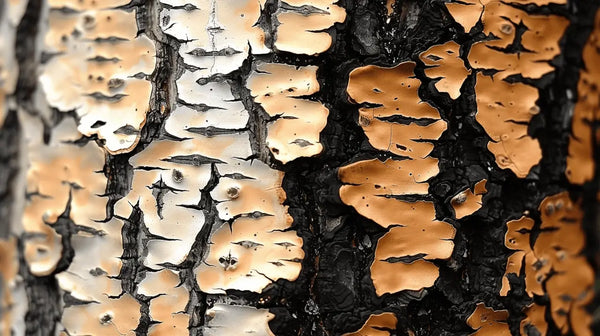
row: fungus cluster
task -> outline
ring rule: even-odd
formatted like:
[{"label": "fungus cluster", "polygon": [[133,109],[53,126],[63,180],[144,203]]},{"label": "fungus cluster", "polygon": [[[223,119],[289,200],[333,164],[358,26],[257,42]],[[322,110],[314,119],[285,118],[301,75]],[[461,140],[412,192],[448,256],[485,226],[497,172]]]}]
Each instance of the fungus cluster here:
[{"label": "fungus cluster", "polygon": [[140,129],[145,122],[152,90],[152,85],[146,77],[154,71],[155,63],[155,45],[145,34],[138,34],[135,10],[117,9],[117,7],[127,5],[130,0],[51,0],[48,4],[49,8],[47,31],[45,35],[43,53],[48,57],[43,63],[43,71],[39,79],[49,105],[63,112],[74,110],[78,116],[78,131],[87,136],[96,135],[105,142],[105,148],[112,153],[120,153],[132,150],[138,142]]},{"label": "fungus cluster", "polygon": [[393,154],[395,158],[382,161],[378,159],[358,161],[340,168],[338,175],[343,184],[339,192],[342,201],[355,208],[358,213],[389,230],[378,242],[371,270],[371,277],[378,295],[406,290],[419,290],[433,285],[439,274],[438,267],[430,260],[450,258],[453,250],[454,227],[446,222],[436,220],[435,204],[425,199],[429,187],[428,180],[439,173],[438,160],[429,156],[434,146],[433,141],[437,140],[446,129],[446,123],[435,108],[420,99],[418,95],[420,81],[414,77],[415,62],[406,62],[390,68],[369,65],[353,70],[350,75],[347,91],[352,102],[365,105],[359,109],[358,122],[366,134],[370,144],[376,149]]},{"label": "fungus cluster", "polygon": [[[568,24],[568,19],[555,15],[531,14],[514,6],[518,4],[533,3],[540,5],[550,3],[565,3],[565,1],[548,1],[518,0],[503,2],[495,0],[470,0],[445,4],[451,15],[467,32],[471,31],[477,22],[481,21],[484,34],[490,38],[472,44],[467,58],[471,67],[478,71],[475,89],[477,105],[476,119],[491,139],[487,148],[494,154],[498,167],[512,170],[520,179],[526,177],[534,166],[540,162],[542,154],[539,142],[528,134],[528,125],[532,118],[541,111],[536,104],[539,96],[537,88],[522,82],[519,78],[535,80],[555,70],[550,61],[560,53],[559,42]],[[483,71],[494,71],[492,76],[485,75]],[[518,29],[522,25],[527,29]],[[461,70],[462,63],[457,68]]]}]

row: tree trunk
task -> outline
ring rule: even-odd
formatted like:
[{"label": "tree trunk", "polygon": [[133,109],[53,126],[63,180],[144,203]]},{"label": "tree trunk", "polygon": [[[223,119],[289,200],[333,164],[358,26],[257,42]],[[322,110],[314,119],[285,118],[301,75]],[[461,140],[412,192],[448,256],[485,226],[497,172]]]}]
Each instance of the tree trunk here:
[{"label": "tree trunk", "polygon": [[595,269],[598,265],[598,125],[600,117],[600,3],[584,0],[54,0],[6,0],[0,3],[0,228],[0,335],[419,335],[593,335],[600,330]]}]

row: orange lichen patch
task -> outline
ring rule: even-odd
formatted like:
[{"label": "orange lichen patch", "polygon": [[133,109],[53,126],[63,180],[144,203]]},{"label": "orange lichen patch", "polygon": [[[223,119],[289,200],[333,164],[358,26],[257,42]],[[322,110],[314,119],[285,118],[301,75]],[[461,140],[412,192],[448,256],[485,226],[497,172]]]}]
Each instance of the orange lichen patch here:
[{"label": "orange lichen patch", "polygon": [[466,69],[464,62],[460,57],[460,45],[453,41],[449,41],[443,44],[433,46],[418,56],[424,64],[429,67],[425,69],[425,75],[430,78],[435,79],[440,79],[434,84],[439,92],[445,92],[449,94],[452,99],[457,99],[460,95],[460,89],[464,81],[472,71]]},{"label": "orange lichen patch", "polygon": [[162,30],[166,33],[184,42],[180,47],[179,52],[185,63],[199,68],[198,73],[207,77],[213,74],[226,74],[238,69],[247,58],[250,51],[254,54],[262,54],[270,52],[265,45],[265,32],[256,24],[259,20],[265,0],[160,0],[163,4],[168,5],[160,13],[160,22]]},{"label": "orange lichen patch", "polygon": [[345,9],[335,4],[338,0],[285,0],[279,8],[275,15],[278,22],[276,33],[274,46],[277,50],[290,52],[298,54],[315,55],[324,52],[329,49],[332,43],[332,36],[326,31],[336,23],[340,23],[344,21],[346,17]]},{"label": "orange lichen patch", "polygon": [[524,311],[526,316],[521,322],[520,327],[521,335],[528,335],[532,334],[541,335],[547,335],[548,325],[545,319],[545,315],[546,307],[533,303],[526,307]]},{"label": "orange lichen patch", "polygon": [[[343,201],[348,204],[352,203],[353,194],[362,194],[368,190],[376,196],[386,196],[414,194],[427,194],[429,186],[427,182],[430,178],[438,174],[439,170],[438,165],[438,160],[434,158],[428,158],[423,160],[405,160],[401,161],[390,159],[383,161],[376,159],[355,162],[340,168],[338,172],[339,178],[346,183],[340,190],[340,195]],[[384,225],[384,222],[377,221],[380,225]]]},{"label": "orange lichen patch", "polygon": [[[399,115],[409,118],[417,118],[440,119],[440,114],[436,109],[427,103],[422,101],[417,92],[421,83],[414,75],[415,62],[405,62],[393,67],[389,68],[372,65],[365,66],[355,69],[350,73],[347,92],[351,100],[359,104],[366,103],[378,105],[374,107],[363,107],[358,110],[373,118],[381,118]],[[368,122],[359,120],[359,124],[368,126]]]},{"label": "orange lichen patch", "polygon": [[[427,103],[422,102],[418,95],[420,81],[414,77],[415,62],[406,62],[391,68],[386,68],[370,65],[353,70],[350,75],[347,91],[352,102],[369,104],[369,106],[360,108],[358,121],[374,148],[406,157],[403,161],[389,159],[384,162],[375,159],[357,162],[339,169],[338,175],[343,184],[339,191],[342,202],[355,208],[358,213],[386,228],[393,227],[379,240],[375,253],[375,259],[371,267],[371,277],[378,295],[405,290],[419,290],[433,285],[439,274],[438,267],[427,260],[449,258],[452,252],[455,229],[446,222],[437,221],[434,204],[425,200],[407,201],[401,197],[427,195],[429,186],[427,180],[439,173],[438,160],[429,156],[435,146],[430,141],[437,140],[446,129],[446,122],[440,119],[439,112]],[[392,121],[388,117],[397,118],[398,122]],[[421,240],[412,240],[416,234]]]},{"label": "orange lichen patch", "polygon": [[[353,70],[350,75],[347,91],[351,100],[357,103],[366,103],[378,105],[374,107],[363,107],[359,109],[359,122],[373,146],[378,149],[417,159],[425,158],[433,149],[433,145],[426,140],[437,140],[446,129],[446,122],[440,119],[439,112],[434,108],[420,99],[417,92],[421,82],[414,77],[415,62],[406,62],[392,68],[387,68],[370,65]],[[410,119],[408,123],[399,123],[389,121],[383,118],[397,116]],[[427,119],[421,120],[411,120],[425,118]]]},{"label": "orange lichen patch", "polygon": [[[458,0],[458,1],[446,4],[447,9],[456,22],[460,24],[464,28],[467,33],[481,20],[479,19],[485,20],[482,16],[484,9],[494,10],[494,6],[500,2],[496,0]],[[528,4],[532,3],[539,6],[546,5],[551,3],[556,4],[566,4],[566,0],[509,0],[502,3],[513,4]],[[504,29],[504,35],[508,30],[508,28]],[[495,35],[496,37],[501,38],[501,36]],[[514,23],[519,23],[517,19]]]},{"label": "orange lichen patch", "polygon": [[[140,129],[144,124],[152,87],[144,75],[152,73],[155,65],[155,48],[153,42],[146,36],[138,34],[135,11],[114,10],[109,7],[98,8],[96,2],[71,0],[69,1],[56,1],[51,6],[48,18],[49,27],[45,37],[45,52],[54,56],[46,63],[39,79],[49,104],[62,111],[75,110],[80,118],[78,128],[80,132],[88,136],[95,135],[106,141],[105,147],[112,153],[119,153],[131,150],[137,144]],[[60,8],[74,9],[66,12]]]},{"label": "orange lichen patch", "polygon": [[532,167],[540,162],[542,155],[541,148],[538,141],[527,134],[528,125],[532,118],[540,111],[535,103],[538,98],[538,92],[536,88],[522,83],[510,83],[479,74],[477,76],[477,82],[475,87],[478,112],[475,117],[493,141],[488,144],[488,149],[494,154],[499,167],[512,170],[518,177],[523,178],[527,176]]},{"label": "orange lichen patch", "polygon": [[123,294],[120,298],[114,299],[103,297],[100,301],[81,305],[73,305],[65,308],[64,310],[62,323],[70,335],[103,335],[112,336],[135,335],[134,329],[138,326],[140,315],[140,306],[138,302],[128,294]]},{"label": "orange lichen patch", "polygon": [[478,303],[476,308],[467,320],[467,324],[476,331],[470,335],[487,336],[509,336],[511,335],[508,324],[506,322],[508,315],[508,310],[501,310],[497,311],[492,308],[487,307],[482,303]]},{"label": "orange lichen patch", "polygon": [[371,336],[392,336],[391,332],[396,329],[397,321],[395,314],[387,312],[386,313],[376,314],[371,314],[363,326],[358,331],[344,334],[341,336],[362,336],[366,335]]},{"label": "orange lichen patch", "polygon": [[31,128],[27,134],[29,138],[28,150],[29,166],[27,173],[27,189],[28,197],[23,216],[23,229],[28,233],[25,242],[25,257],[32,273],[38,275],[48,275],[53,271],[60,257],[62,248],[60,237],[49,225],[55,223],[60,215],[70,206],[69,216],[76,224],[102,231],[102,225],[98,222],[106,218],[105,210],[108,197],[103,197],[107,179],[102,174],[104,163],[104,152],[92,141],[83,146],[68,142],[77,140],[81,135],[76,130],[75,122],[71,119],[65,119],[53,129],[49,144],[43,144],[41,128],[36,128],[34,121],[27,126]]},{"label": "orange lichen patch", "polygon": [[251,90],[256,102],[260,103],[269,116],[278,118],[267,127],[267,145],[275,158],[285,164],[299,157],[309,157],[319,154],[322,150],[322,146],[319,140],[319,135],[326,124],[329,111],[323,104],[317,101],[313,101],[300,97],[311,95],[319,91],[319,84],[316,76],[317,66],[298,67],[284,64],[259,63],[248,79],[246,86]]},{"label": "orange lichen patch", "polygon": [[451,204],[455,213],[455,218],[460,219],[474,213],[482,207],[482,201],[483,195],[488,192],[485,187],[487,180],[484,179],[476,183],[472,191],[468,188],[462,191],[452,198]]},{"label": "orange lichen patch", "polygon": [[542,221],[541,229],[551,229],[540,233],[533,247],[535,255],[543,266],[542,270],[550,273],[550,269],[555,272],[549,275],[546,281],[546,289],[550,298],[550,306],[552,318],[557,326],[564,333],[568,333],[572,328],[576,335],[593,335],[589,329],[591,318],[585,310],[585,306],[593,299],[594,272],[585,257],[581,255],[585,242],[585,235],[582,228],[583,211],[580,205],[572,202],[567,192],[563,192],[544,199],[540,205]]},{"label": "orange lichen patch", "polygon": [[215,304],[214,307],[207,310],[205,318],[206,324],[201,327],[203,336],[235,336],[239,335],[268,336],[275,336],[269,327],[268,322],[276,316],[265,309],[259,309],[248,306],[236,306],[224,304]]},{"label": "orange lichen patch", "polygon": [[443,120],[439,120],[423,126],[413,122],[409,124],[403,124],[384,121],[374,118],[370,111],[361,111],[359,115],[359,121],[372,146],[380,150],[391,152],[395,154],[417,159],[426,157],[433,150],[434,144],[426,141],[437,140],[447,128],[447,123]]},{"label": "orange lichen patch", "polygon": [[525,271],[526,290],[529,296],[534,296],[532,294],[543,295],[542,282],[544,278],[543,275],[539,275],[533,266],[537,260],[530,245],[530,234],[535,222],[530,218],[523,216],[517,220],[507,221],[507,232],[505,236],[505,244],[509,249],[516,250],[508,259],[505,274],[502,280],[502,287],[499,294],[505,297],[510,289],[508,274],[513,273],[520,276],[523,262],[525,262]]},{"label": "orange lichen patch", "polygon": [[[469,52],[468,59],[471,66],[476,69],[496,70],[493,79],[478,73],[476,91],[478,112],[477,119],[494,141],[488,144],[488,149],[495,155],[497,166],[510,169],[520,178],[526,177],[533,166],[541,161],[541,150],[538,141],[527,135],[527,128],[532,116],[540,112],[535,103],[538,97],[537,89],[521,83],[509,83],[503,80],[512,75],[519,75],[526,78],[539,78],[555,69],[549,62],[560,53],[559,42],[569,22],[566,18],[554,15],[533,15],[512,6],[508,3],[495,0],[480,1],[468,0],[469,1],[446,4],[453,18],[468,31],[481,19],[484,34],[493,38],[473,44]],[[517,43],[523,50],[517,53],[507,52],[506,48]],[[532,3],[545,4],[549,1],[512,1],[512,3]],[[517,25],[523,25],[528,28],[521,34],[517,34]]]},{"label": "orange lichen patch", "polygon": [[[567,334],[571,330],[578,335],[591,335],[590,326],[591,318],[585,309],[586,305],[592,300],[593,294],[594,273],[586,258],[580,254],[584,247],[585,237],[581,224],[583,217],[583,212],[579,204],[573,203],[566,191],[546,198],[540,203],[541,221],[540,231],[532,247],[530,243],[530,232],[534,222],[530,219],[508,222],[509,227],[506,238],[506,247],[521,250],[513,254],[509,259],[506,272],[519,274],[523,258],[525,258],[526,290],[529,296],[547,294],[550,300],[550,310],[553,321],[563,334]],[[501,295],[506,295],[508,282],[504,280]]]},{"label": "orange lichen patch", "polygon": [[150,300],[149,314],[152,320],[159,323],[150,325],[148,335],[158,336],[188,333],[189,315],[184,312],[189,300],[189,291],[182,285],[177,272],[169,270],[162,270],[158,272],[150,272],[146,273],[146,278],[138,285],[138,293],[148,296],[157,296]]},{"label": "orange lichen patch", "polygon": [[0,239],[0,335],[6,336],[24,334],[23,316],[18,316],[26,305],[26,302],[19,302],[23,299],[19,292],[19,280],[18,275],[19,263],[17,251],[17,242],[16,238],[12,237],[7,239]]},{"label": "orange lichen patch", "polygon": [[396,0],[387,0],[386,3],[387,16],[391,16],[394,11],[394,6],[396,2]]},{"label": "orange lichen patch", "polygon": [[392,293],[402,290],[419,290],[433,285],[439,274],[437,266],[425,259],[445,259],[451,256],[454,246],[453,239],[456,231],[453,226],[445,222],[437,221],[417,221],[408,223],[404,226],[394,226],[383,236],[379,239],[375,253],[375,259],[371,267],[371,275],[377,294]]},{"label": "orange lichen patch", "polygon": [[480,18],[483,7],[483,2],[480,0],[460,0],[460,2],[445,3],[450,14],[454,19],[458,23],[462,26],[467,33],[476,25]]},{"label": "orange lichen patch", "polygon": [[276,216],[263,216],[258,218],[248,217],[238,217],[231,225],[223,224],[210,238],[210,252],[203,264],[196,269],[197,275],[197,280],[201,290],[208,293],[223,293],[227,289],[246,290],[260,293],[267,285],[279,279],[294,280],[298,277],[301,267],[300,261],[305,257],[302,248],[302,239],[298,237],[295,231],[282,231],[289,228],[291,223],[284,224]]},{"label": "orange lichen patch", "polygon": [[580,72],[580,77],[577,89],[578,97],[573,112],[571,131],[571,135],[569,143],[569,154],[567,158],[567,162],[566,175],[571,183],[580,185],[593,179],[595,169],[594,148],[594,136],[591,124],[600,118],[600,104],[598,87],[600,87],[600,52],[597,51],[600,46],[600,11],[596,15],[594,27],[583,50],[583,59],[585,66]]},{"label": "orange lichen patch", "polygon": [[[481,19],[483,26],[483,32],[487,35],[493,35],[496,39],[488,40],[476,43],[472,46],[468,58],[472,67],[477,68],[500,70],[496,75],[500,80],[516,73],[529,78],[539,78],[555,69],[548,62],[560,53],[559,42],[569,22],[566,18],[554,15],[531,15],[526,12],[499,1],[490,1],[485,5]],[[502,50],[515,42],[517,37],[516,26],[520,22],[528,28],[520,37],[520,42],[525,51],[518,53],[508,53]]]}]

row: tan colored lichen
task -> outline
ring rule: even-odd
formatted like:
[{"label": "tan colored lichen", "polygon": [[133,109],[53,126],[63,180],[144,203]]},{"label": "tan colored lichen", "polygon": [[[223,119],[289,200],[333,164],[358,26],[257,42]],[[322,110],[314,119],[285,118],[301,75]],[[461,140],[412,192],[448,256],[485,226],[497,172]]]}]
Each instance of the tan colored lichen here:
[{"label": "tan colored lichen", "polygon": [[387,15],[390,16],[391,16],[394,11],[394,7],[396,2],[396,0],[387,0],[386,3],[386,7]]},{"label": "tan colored lichen", "polygon": [[476,308],[467,320],[467,324],[476,331],[469,335],[486,336],[510,336],[511,334],[507,321],[509,315],[507,310],[494,310],[493,308],[487,307],[481,302],[477,304]]},{"label": "tan colored lichen", "polygon": [[600,76],[600,52],[598,52],[600,45],[600,11],[596,14],[594,27],[584,47],[582,56],[585,67],[579,71],[580,78],[577,87],[577,101],[573,110],[567,162],[566,175],[570,182],[574,184],[582,184],[592,180],[595,172],[594,143],[597,143],[596,137],[593,130],[592,124],[600,118],[600,102],[599,98]]},{"label": "tan colored lichen", "polygon": [[284,0],[278,11],[274,14],[278,24],[276,30],[274,46],[278,51],[284,51],[298,54],[315,55],[327,51],[331,46],[332,42],[332,38],[327,30],[332,27],[335,23],[340,23],[344,21],[346,17],[345,9],[337,5],[337,0]]},{"label": "tan colored lichen", "polygon": [[237,306],[217,303],[211,308],[207,310],[205,318],[206,323],[202,328],[203,335],[208,336],[235,336],[249,334],[257,336],[275,336],[269,327],[268,322],[276,316],[265,309],[259,309],[248,306]]},{"label": "tan colored lichen", "polygon": [[[523,216],[520,220],[508,222],[508,229],[506,237],[506,247],[518,251],[509,256],[501,295],[507,295],[509,284],[506,276],[511,273],[519,274],[524,261],[526,291],[529,296],[538,295],[547,295],[550,302],[550,313],[555,324],[563,334],[568,334],[571,330],[577,335],[592,335],[590,329],[591,317],[584,307],[591,302],[593,295],[594,272],[582,252],[585,244],[585,235],[582,228],[583,211],[580,205],[573,202],[566,191],[547,197],[540,203],[541,222],[540,231],[532,245],[530,245],[530,236],[534,221]],[[534,317],[538,312],[530,312],[532,322]]]},{"label": "tan colored lichen", "polygon": [[177,272],[165,269],[156,272],[147,272],[144,279],[139,283],[137,293],[150,297],[149,312],[151,320],[158,323],[151,325],[148,331],[148,335],[158,336],[175,335],[188,335],[189,315],[184,312],[189,300],[189,291],[181,282]]},{"label": "tan colored lichen", "polygon": [[[454,227],[448,223],[437,220],[433,202],[422,200],[412,201],[402,200],[403,196],[427,195],[429,186],[427,181],[439,173],[438,160],[429,156],[435,146],[430,141],[437,140],[446,129],[446,122],[442,120],[437,110],[420,99],[418,95],[420,81],[414,77],[414,62],[406,62],[394,67],[365,66],[351,71],[347,91],[352,102],[371,104],[360,108],[358,122],[365,132],[371,144],[377,149],[407,157],[403,160],[389,159],[383,162],[377,159],[359,161],[340,168],[338,175],[343,184],[339,192],[342,201],[355,208],[357,212],[389,230],[378,242],[371,270],[371,276],[377,295],[410,289],[417,290],[432,286],[439,275],[438,267],[429,260],[450,258],[453,250]],[[395,117],[409,121],[406,123],[394,122],[386,117]]]},{"label": "tan colored lichen", "polygon": [[513,273],[520,276],[523,262],[526,266],[524,270],[526,285],[526,290],[529,296],[538,295],[543,295],[542,281],[545,277],[539,277],[533,266],[537,260],[530,245],[530,234],[535,222],[529,217],[522,216],[521,218],[507,222],[507,231],[505,237],[505,246],[510,249],[516,251],[507,259],[506,271],[502,281],[502,287],[499,294],[505,297],[510,289],[508,274]]},{"label": "tan colored lichen", "polygon": [[528,135],[528,126],[531,119],[540,112],[536,104],[538,97],[538,92],[536,88],[522,83],[511,83],[486,76],[478,73],[475,89],[478,110],[476,115],[476,119],[492,140],[488,144],[488,149],[495,155],[497,164],[500,168],[509,169],[514,172],[516,176],[523,178],[527,176],[532,167],[540,162],[542,155],[541,148],[537,140]]},{"label": "tan colored lichen", "polygon": [[[467,34],[479,21],[484,7],[497,1],[498,0],[458,0],[458,1],[447,3],[445,4],[449,12],[456,22],[462,26]],[[516,4],[535,4],[539,6],[550,4],[566,4],[566,0],[507,0],[503,3]]]},{"label": "tan colored lichen", "polygon": [[451,204],[453,209],[455,213],[455,218],[460,219],[465,217],[474,213],[482,207],[483,203],[482,204],[483,195],[487,192],[486,187],[487,180],[483,179],[475,184],[473,189],[468,188],[460,192],[451,199]]},{"label": "tan colored lichen", "polygon": [[358,331],[344,334],[341,336],[392,336],[391,332],[396,329],[397,319],[394,313],[387,312],[379,314],[371,314],[367,320],[364,324]]},{"label": "tan colored lichen", "polygon": [[[511,75],[518,74],[526,78],[539,78],[545,74],[554,71],[554,67],[548,62],[560,53],[559,43],[565,30],[569,23],[568,19],[557,15],[534,15],[499,1],[489,1],[484,7],[481,16],[484,34],[495,37],[495,39],[478,42],[471,47],[468,57],[470,65],[476,69],[492,69],[500,71],[493,76],[499,79],[504,79]],[[520,37],[520,44],[524,50],[518,53],[509,53],[502,49],[516,42],[517,34],[516,24],[524,24],[528,29],[524,31]]]},{"label": "tan colored lichen", "polygon": [[45,64],[39,79],[49,105],[65,112],[75,110],[79,117],[77,130],[88,136],[96,135],[105,141],[105,148],[112,153],[120,153],[130,151],[138,142],[140,129],[144,125],[153,85],[144,77],[154,72],[155,60],[155,45],[147,36],[138,33],[135,10],[118,10],[112,8],[129,3],[129,1],[101,1],[56,0],[49,3],[48,28],[45,37],[44,52],[52,56]]},{"label": "tan colored lichen", "polygon": [[[569,22],[566,18],[555,15],[544,15],[530,14],[506,2],[491,0],[482,1],[470,0],[462,2],[448,3],[447,7],[451,15],[468,32],[479,20],[483,26],[483,33],[492,38],[472,44],[467,58],[472,68],[479,70],[495,70],[493,77],[488,77],[478,72],[475,89],[477,104],[477,120],[492,139],[487,148],[493,153],[500,168],[512,170],[520,179],[526,177],[534,166],[540,162],[542,155],[539,142],[528,135],[527,130],[531,118],[540,111],[536,104],[538,97],[537,88],[519,82],[511,83],[504,80],[511,76],[517,75],[527,78],[537,79],[553,71],[550,61],[560,53],[559,43]],[[564,1],[511,1],[515,4],[530,3],[544,4],[550,2],[557,3],[564,3]],[[517,43],[523,49],[519,52],[508,52],[506,48]],[[517,35],[517,27],[520,23],[528,29]]]},{"label": "tan colored lichen", "polygon": [[317,67],[313,66],[298,67],[286,64],[258,63],[248,79],[246,85],[250,90],[254,100],[260,104],[269,116],[276,119],[267,126],[267,136],[266,143],[274,157],[282,163],[286,163],[300,157],[309,157],[319,154],[322,150],[322,146],[319,140],[320,133],[326,124],[329,111],[322,103],[304,98],[302,98],[319,92],[319,84],[316,77]]},{"label": "tan colored lichen", "polygon": [[424,52],[419,55],[420,60],[428,67],[424,70],[427,77],[438,80],[435,84],[436,89],[440,92],[448,93],[452,99],[456,99],[461,95],[460,90],[463,83],[472,71],[466,69],[464,62],[460,57],[460,45],[453,41],[449,41],[443,44],[432,46]]},{"label": "tan colored lichen", "polygon": [[0,239],[0,335],[5,336],[13,335],[13,333],[18,334],[18,326],[13,325],[19,311],[13,311],[15,306],[19,304],[19,297],[15,297],[15,289],[18,279],[18,272],[19,264],[17,252],[17,239],[13,237],[6,239]]},{"label": "tan colored lichen", "polygon": [[532,334],[536,334],[535,331],[537,331],[537,335],[547,335],[548,325],[545,318],[546,307],[535,303],[533,303],[524,308],[525,317],[520,324],[520,331],[523,336]]},{"label": "tan colored lichen", "polygon": [[[359,111],[374,118],[382,118],[399,115],[410,118],[440,119],[440,114],[436,109],[426,102],[422,101],[418,94],[418,89],[421,83],[414,75],[415,62],[404,62],[394,67],[384,67],[369,65],[354,69],[350,74],[347,90],[350,99],[359,104],[368,103],[377,105],[373,107],[361,107]],[[364,124],[359,120],[360,126]]]}]

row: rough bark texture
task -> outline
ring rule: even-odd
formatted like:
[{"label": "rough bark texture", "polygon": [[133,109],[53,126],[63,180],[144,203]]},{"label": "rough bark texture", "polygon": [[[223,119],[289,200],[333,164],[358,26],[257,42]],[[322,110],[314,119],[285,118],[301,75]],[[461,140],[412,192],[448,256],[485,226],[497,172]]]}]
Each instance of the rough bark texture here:
[{"label": "rough bark texture", "polygon": [[[139,138],[139,142],[125,153],[105,150],[103,136],[92,134],[74,141],[77,149],[92,143],[106,153],[102,174],[106,180],[104,218],[94,218],[96,225],[72,221],[73,194],[79,186],[71,186],[66,206],[50,226],[60,236],[61,258],[48,274],[33,274],[27,263],[24,249],[29,237],[21,221],[25,196],[28,122],[41,119],[43,128],[33,128],[47,146],[54,128],[64,120],[81,120],[77,109],[63,111],[49,106],[43,97],[38,76],[50,56],[43,52],[42,42],[50,5],[42,0],[30,0],[16,31],[15,53],[19,68],[16,89],[9,93],[0,138],[0,241],[15,237],[19,270],[13,290],[24,289],[26,312],[21,318],[25,327],[16,331],[28,335],[54,335],[75,324],[63,318],[63,311],[86,320],[88,315],[74,311],[91,303],[61,288],[59,275],[70,267],[80,247],[73,237],[104,237],[107,224],[119,226],[122,252],[117,274],[99,268],[120,286],[107,301],[127,302],[136,313],[134,326],[121,334],[225,335],[238,334],[246,324],[260,335],[308,335],[340,335],[364,329],[360,335],[468,335],[479,329],[479,335],[560,335],[564,334],[591,335],[574,325],[584,320],[570,319],[571,328],[561,328],[548,308],[538,328],[523,327],[527,307],[533,303],[549,308],[552,296],[545,291],[530,298],[526,284],[526,271],[507,275],[511,289],[504,297],[500,293],[509,257],[514,253],[505,243],[508,222],[525,215],[533,219],[532,244],[544,232],[542,201],[565,190],[584,213],[581,225],[585,234],[584,258],[597,271],[600,227],[597,222],[598,165],[593,180],[580,185],[571,184],[565,175],[572,115],[583,63],[582,52],[593,28],[599,2],[586,0],[571,0],[567,4],[517,5],[529,15],[557,15],[570,21],[560,40],[560,54],[552,59],[553,70],[536,79],[515,75],[506,82],[523,83],[537,90],[539,112],[530,118],[526,133],[540,143],[541,161],[523,176],[499,167],[495,155],[487,148],[491,138],[477,118],[476,73],[495,73],[471,67],[456,99],[438,89],[419,56],[431,47],[453,41],[460,45],[459,57],[466,61],[474,43],[484,40],[484,24],[478,22],[469,34],[452,16],[443,0],[341,0],[334,4],[346,10],[345,19],[324,29],[333,39],[330,47],[311,55],[286,49],[277,31],[280,15],[290,5],[276,0],[261,1],[260,15],[255,28],[264,31],[264,52],[254,49],[233,52],[245,55],[239,67],[222,74],[206,73],[190,82],[194,91],[203,83],[228,84],[232,98],[221,102],[240,101],[249,114],[243,127],[208,125],[186,130],[208,149],[215,138],[245,134],[252,154],[243,158],[182,155],[183,149],[174,149],[167,166],[164,160],[152,167],[136,161],[161,141],[180,143],[189,139],[168,133],[167,120],[181,107],[204,113],[211,110],[207,103],[185,100],[178,80],[187,73],[201,73],[201,67],[190,63],[180,51],[187,41],[173,37],[165,27],[164,11],[194,13],[193,6],[180,1],[135,0],[119,9],[134,12],[139,34],[153,41],[156,51],[154,72],[135,77],[153,84],[148,109],[141,129],[121,129],[125,135]],[[399,256],[390,263],[431,263],[439,272],[433,285],[383,294],[375,288],[371,272],[380,238],[395,229],[362,215],[360,207],[343,200],[340,168],[365,160],[407,159],[413,154],[399,154],[388,148],[378,149],[364,131],[372,121],[361,120],[359,109],[375,107],[377,102],[355,99],[349,89],[350,72],[369,65],[392,67],[406,61],[415,61],[414,76],[419,83],[418,97],[438,111],[447,128],[439,137],[421,137],[415,144],[434,143],[429,156],[438,159],[439,174],[432,174],[424,193],[410,192],[389,197],[412,203],[419,201],[433,203],[435,219],[455,228],[452,256],[427,258],[426,251]],[[282,274],[264,288],[255,291],[226,288],[222,291],[202,290],[198,281],[215,245],[210,243],[220,227],[233,230],[240,218],[258,222],[270,218],[260,208],[223,215],[218,191],[226,179],[245,181],[227,167],[255,161],[246,173],[263,163],[261,174],[283,174],[283,195],[274,196],[293,218],[293,224],[276,228],[285,232],[285,242],[301,237],[303,255],[296,260],[281,259]],[[305,100],[327,109],[327,122],[317,138],[323,148],[317,156],[299,157],[283,165],[270,142],[275,136],[269,128],[273,121],[290,121],[270,112],[267,97],[257,98],[249,82],[258,65],[270,63],[317,67],[318,89],[292,99]],[[149,241],[172,241],[167,234],[153,233],[152,223],[144,219],[144,203],[127,196],[134,192],[135,176],[162,167],[207,167],[205,184],[195,189],[197,203],[184,205],[186,210],[198,211],[204,218],[181,262],[149,261]],[[169,198],[182,193],[161,179],[148,186],[160,221],[168,217]],[[480,303],[497,311],[508,311],[492,318],[500,329],[486,330],[481,321],[468,320]],[[473,214],[458,217],[455,206],[482,195],[480,208],[474,203]],[[592,318],[593,334],[600,333],[598,297],[585,306]],[[205,173],[193,170],[192,176],[175,169],[172,176],[175,182]],[[322,10],[314,6],[327,1],[305,1],[305,12],[313,15]],[[317,38],[297,33],[303,47],[317,45]],[[416,117],[394,116],[387,120],[406,125],[415,122]],[[164,276],[160,290],[147,279],[161,271]],[[231,200],[244,196],[231,188],[226,190]],[[484,179],[487,192],[478,194],[476,184]],[[286,267],[293,268],[298,262],[302,266],[296,278]],[[0,320],[12,310],[1,303]],[[156,321],[168,322],[171,329],[159,330]],[[521,35],[527,28],[521,22],[514,22]],[[433,118],[424,118],[418,126],[430,125]],[[391,217],[402,207],[387,207]],[[218,262],[227,270],[233,259]],[[183,303],[167,301],[167,297],[185,299]],[[0,281],[0,300],[7,287]],[[282,133],[305,129],[296,125]],[[414,245],[426,244],[416,236]],[[157,309],[160,299],[166,313]],[[406,270],[409,278],[422,279]],[[548,332],[540,333],[542,323]]]}]

